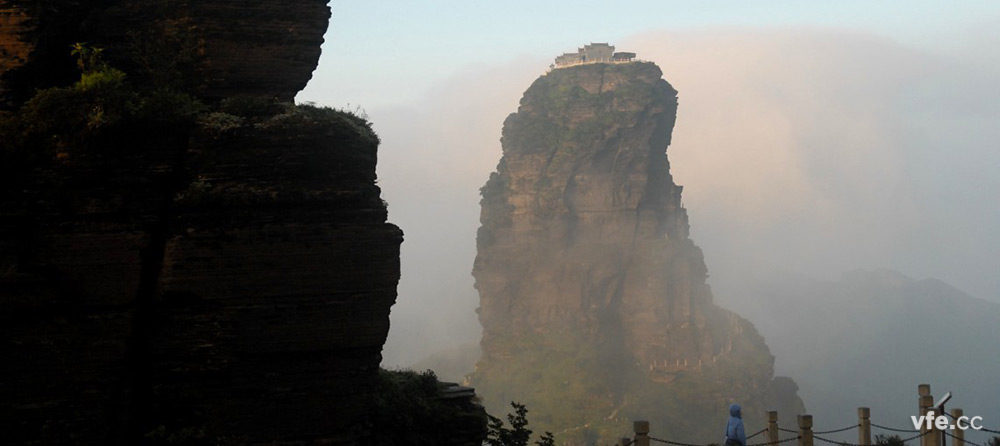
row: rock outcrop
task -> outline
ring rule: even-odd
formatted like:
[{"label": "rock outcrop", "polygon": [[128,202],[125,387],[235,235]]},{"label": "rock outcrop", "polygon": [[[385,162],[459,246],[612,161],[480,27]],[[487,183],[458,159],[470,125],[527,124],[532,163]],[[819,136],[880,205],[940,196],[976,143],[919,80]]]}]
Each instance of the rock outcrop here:
[{"label": "rock outcrop", "polygon": [[[480,295],[483,355],[472,378],[490,410],[499,410],[513,399],[527,404],[533,421],[573,442],[583,444],[600,436],[609,442],[629,431],[631,419],[651,419],[654,429],[691,441],[715,441],[732,400],[745,405],[750,424],[758,420],[770,398],[774,362],[762,338],[746,320],[713,304],[702,253],[689,237],[688,217],[681,203],[681,187],[673,183],[666,154],[677,110],[676,91],[662,78],[660,69],[652,63],[597,64],[554,69],[534,82],[524,95],[517,112],[506,118],[502,135],[503,157],[482,190],[482,212],[474,274]],[[780,404],[800,409],[797,398]]]},{"label": "rock outcrop", "polygon": [[[166,22],[149,23],[164,1],[53,2],[0,0],[3,87],[14,97],[29,99],[36,92],[24,73],[62,69],[70,48],[57,40],[100,42],[108,63],[130,60],[130,32],[145,25],[168,37],[192,31],[203,54],[194,71],[166,72],[196,79],[195,85],[176,84],[129,64],[125,80],[114,69],[90,73],[90,82],[41,91],[31,102],[19,101],[11,112],[0,112],[0,231],[0,415],[4,421],[3,443],[25,445],[161,444],[360,444],[373,437],[371,414],[390,306],[395,302],[402,232],[390,222],[374,178],[379,140],[366,120],[346,112],[282,103],[306,83],[314,69],[329,12],[323,0],[282,2],[250,1],[181,1]],[[72,22],[77,26],[57,31],[50,24]],[[253,95],[251,99],[215,100],[229,95]],[[185,91],[209,101],[195,101]]]},{"label": "rock outcrop", "polygon": [[280,2],[261,0],[166,1],[162,0],[121,0],[101,2],[87,2],[56,0],[0,0],[0,103],[9,106],[27,99],[24,92],[60,84],[76,75],[74,63],[68,52],[70,45],[82,41],[107,50],[112,62],[132,73],[142,70],[189,79],[202,97],[213,100],[240,95],[268,96],[289,102],[308,82],[320,56],[320,49],[330,16],[327,0],[296,0]]},{"label": "rock outcrop", "polygon": [[399,274],[400,229],[386,222],[386,211],[374,182],[376,138],[361,122],[344,119],[304,120],[271,128],[244,129],[245,134],[216,138],[193,137],[162,148],[174,156],[138,158],[115,170],[101,164],[69,163],[39,174],[53,177],[58,183],[28,183],[25,200],[4,202],[3,276],[0,282],[5,365],[0,414],[17,425],[5,435],[16,444],[123,444],[150,433],[208,441],[229,439],[238,443],[320,441],[349,444],[366,434],[364,428]]},{"label": "rock outcrop", "polygon": [[28,32],[28,24],[29,18],[26,12],[21,9],[5,2],[0,2],[0,73],[5,73],[10,70],[23,65],[27,60],[34,47],[30,41],[25,41],[22,36]]}]

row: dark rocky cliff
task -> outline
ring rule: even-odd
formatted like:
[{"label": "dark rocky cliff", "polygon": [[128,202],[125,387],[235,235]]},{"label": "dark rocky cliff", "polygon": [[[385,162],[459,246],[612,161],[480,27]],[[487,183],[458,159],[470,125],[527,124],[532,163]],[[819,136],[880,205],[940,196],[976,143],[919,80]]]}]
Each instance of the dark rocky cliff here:
[{"label": "dark rocky cliff", "polygon": [[[375,179],[378,139],[366,120],[345,112],[283,103],[304,86],[317,62],[329,12],[325,0],[168,2],[142,1],[62,2],[0,0],[0,80],[9,112],[0,112],[2,148],[0,207],[0,411],[5,445],[167,444],[357,444],[372,436],[372,401],[399,273],[400,230],[389,222]],[[106,60],[128,72],[125,78],[107,69],[81,76],[69,54],[69,44],[86,40],[104,47]],[[156,41],[168,49],[195,43],[192,54],[144,67],[140,56],[156,55]]]},{"label": "dark rocky cliff", "polygon": [[681,187],[673,183],[666,154],[677,110],[677,94],[653,63],[592,64],[554,70],[536,80],[523,96],[518,111],[507,118],[502,135],[503,157],[482,190],[482,212],[474,274],[481,301],[482,357],[471,379],[491,410],[498,410],[513,399],[527,404],[534,422],[572,442],[583,444],[600,437],[609,442],[629,431],[631,419],[650,419],[656,432],[670,432],[670,437],[694,441],[716,441],[731,401],[744,404],[751,428],[767,407],[793,414],[802,409],[790,379],[773,383],[773,360],[762,338],[746,320],[713,304],[702,252],[688,236],[688,218],[681,204]]},{"label": "dark rocky cliff", "polygon": [[[0,105],[15,104],[27,99],[33,90],[66,82],[76,76],[74,63],[67,49],[75,42],[86,42],[106,49],[109,60],[133,75],[174,76],[189,83],[202,97],[215,100],[238,95],[259,95],[289,101],[306,85],[316,66],[330,15],[326,0],[296,0],[279,2],[264,0],[214,0],[210,1],[118,0],[87,1],[73,0],[0,0]],[[134,57],[136,49],[143,50],[143,57]]]}]

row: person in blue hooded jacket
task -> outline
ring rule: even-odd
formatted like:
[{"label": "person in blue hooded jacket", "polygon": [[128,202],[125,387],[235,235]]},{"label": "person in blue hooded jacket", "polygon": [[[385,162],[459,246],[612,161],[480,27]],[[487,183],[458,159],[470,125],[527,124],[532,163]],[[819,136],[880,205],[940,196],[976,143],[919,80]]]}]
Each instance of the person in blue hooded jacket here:
[{"label": "person in blue hooded jacket", "polygon": [[725,446],[746,446],[746,439],[744,427],[741,415],[741,407],[737,404],[732,404],[729,409],[730,415],[726,430],[726,439]]}]

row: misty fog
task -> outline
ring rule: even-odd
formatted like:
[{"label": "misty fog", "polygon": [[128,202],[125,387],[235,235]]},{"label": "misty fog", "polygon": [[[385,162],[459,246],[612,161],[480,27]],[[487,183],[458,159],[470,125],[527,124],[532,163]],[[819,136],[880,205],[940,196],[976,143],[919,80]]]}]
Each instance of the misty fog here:
[{"label": "misty fog", "polygon": [[[935,53],[910,48],[873,34],[837,29],[809,30],[708,29],[700,31],[643,33],[615,43],[661,66],[665,77],[679,92],[678,121],[668,153],[675,181],[685,187],[683,199],[691,219],[692,237],[704,250],[716,299],[722,305],[741,299],[740,290],[748,279],[778,270],[829,279],[851,269],[889,267],[917,278],[935,277],[986,300],[1000,301],[1000,282],[993,271],[1000,245],[994,230],[1000,223],[1000,207],[990,195],[1000,187],[994,168],[1000,164],[994,141],[999,141],[1000,93],[992,84],[1000,72],[998,58],[984,56],[991,43],[970,35],[955,51]],[[477,296],[471,275],[479,210],[478,191],[500,158],[499,136],[504,117],[515,110],[522,91],[547,68],[550,59],[525,56],[494,65],[470,67],[442,81],[411,103],[366,109],[382,139],[378,175],[392,220],[405,230],[399,298],[391,313],[392,328],[384,353],[386,366],[409,366],[434,352],[478,342]]]}]

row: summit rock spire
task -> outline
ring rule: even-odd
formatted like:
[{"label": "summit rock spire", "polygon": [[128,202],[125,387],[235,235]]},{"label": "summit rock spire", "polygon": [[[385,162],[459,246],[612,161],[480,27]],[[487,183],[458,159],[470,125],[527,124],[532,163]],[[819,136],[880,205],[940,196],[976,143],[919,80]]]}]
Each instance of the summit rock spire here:
[{"label": "summit rock spire", "polygon": [[763,339],[745,319],[714,304],[702,252],[689,237],[688,216],[681,203],[682,187],[674,183],[666,153],[677,113],[677,91],[663,79],[661,69],[649,62],[584,64],[553,70],[536,80],[524,94],[517,111],[505,120],[502,136],[503,158],[482,189],[481,226],[477,235],[478,252],[473,271],[480,296],[479,318],[483,327],[482,357],[471,379],[491,410],[498,411],[511,400],[525,403],[544,430],[563,433],[563,440],[581,444],[596,437],[611,441],[629,430],[632,419],[645,419],[694,439],[716,431],[713,421],[724,416],[731,401],[739,401],[752,419],[777,406],[802,407],[793,390],[791,401],[773,400],[773,359]]}]

